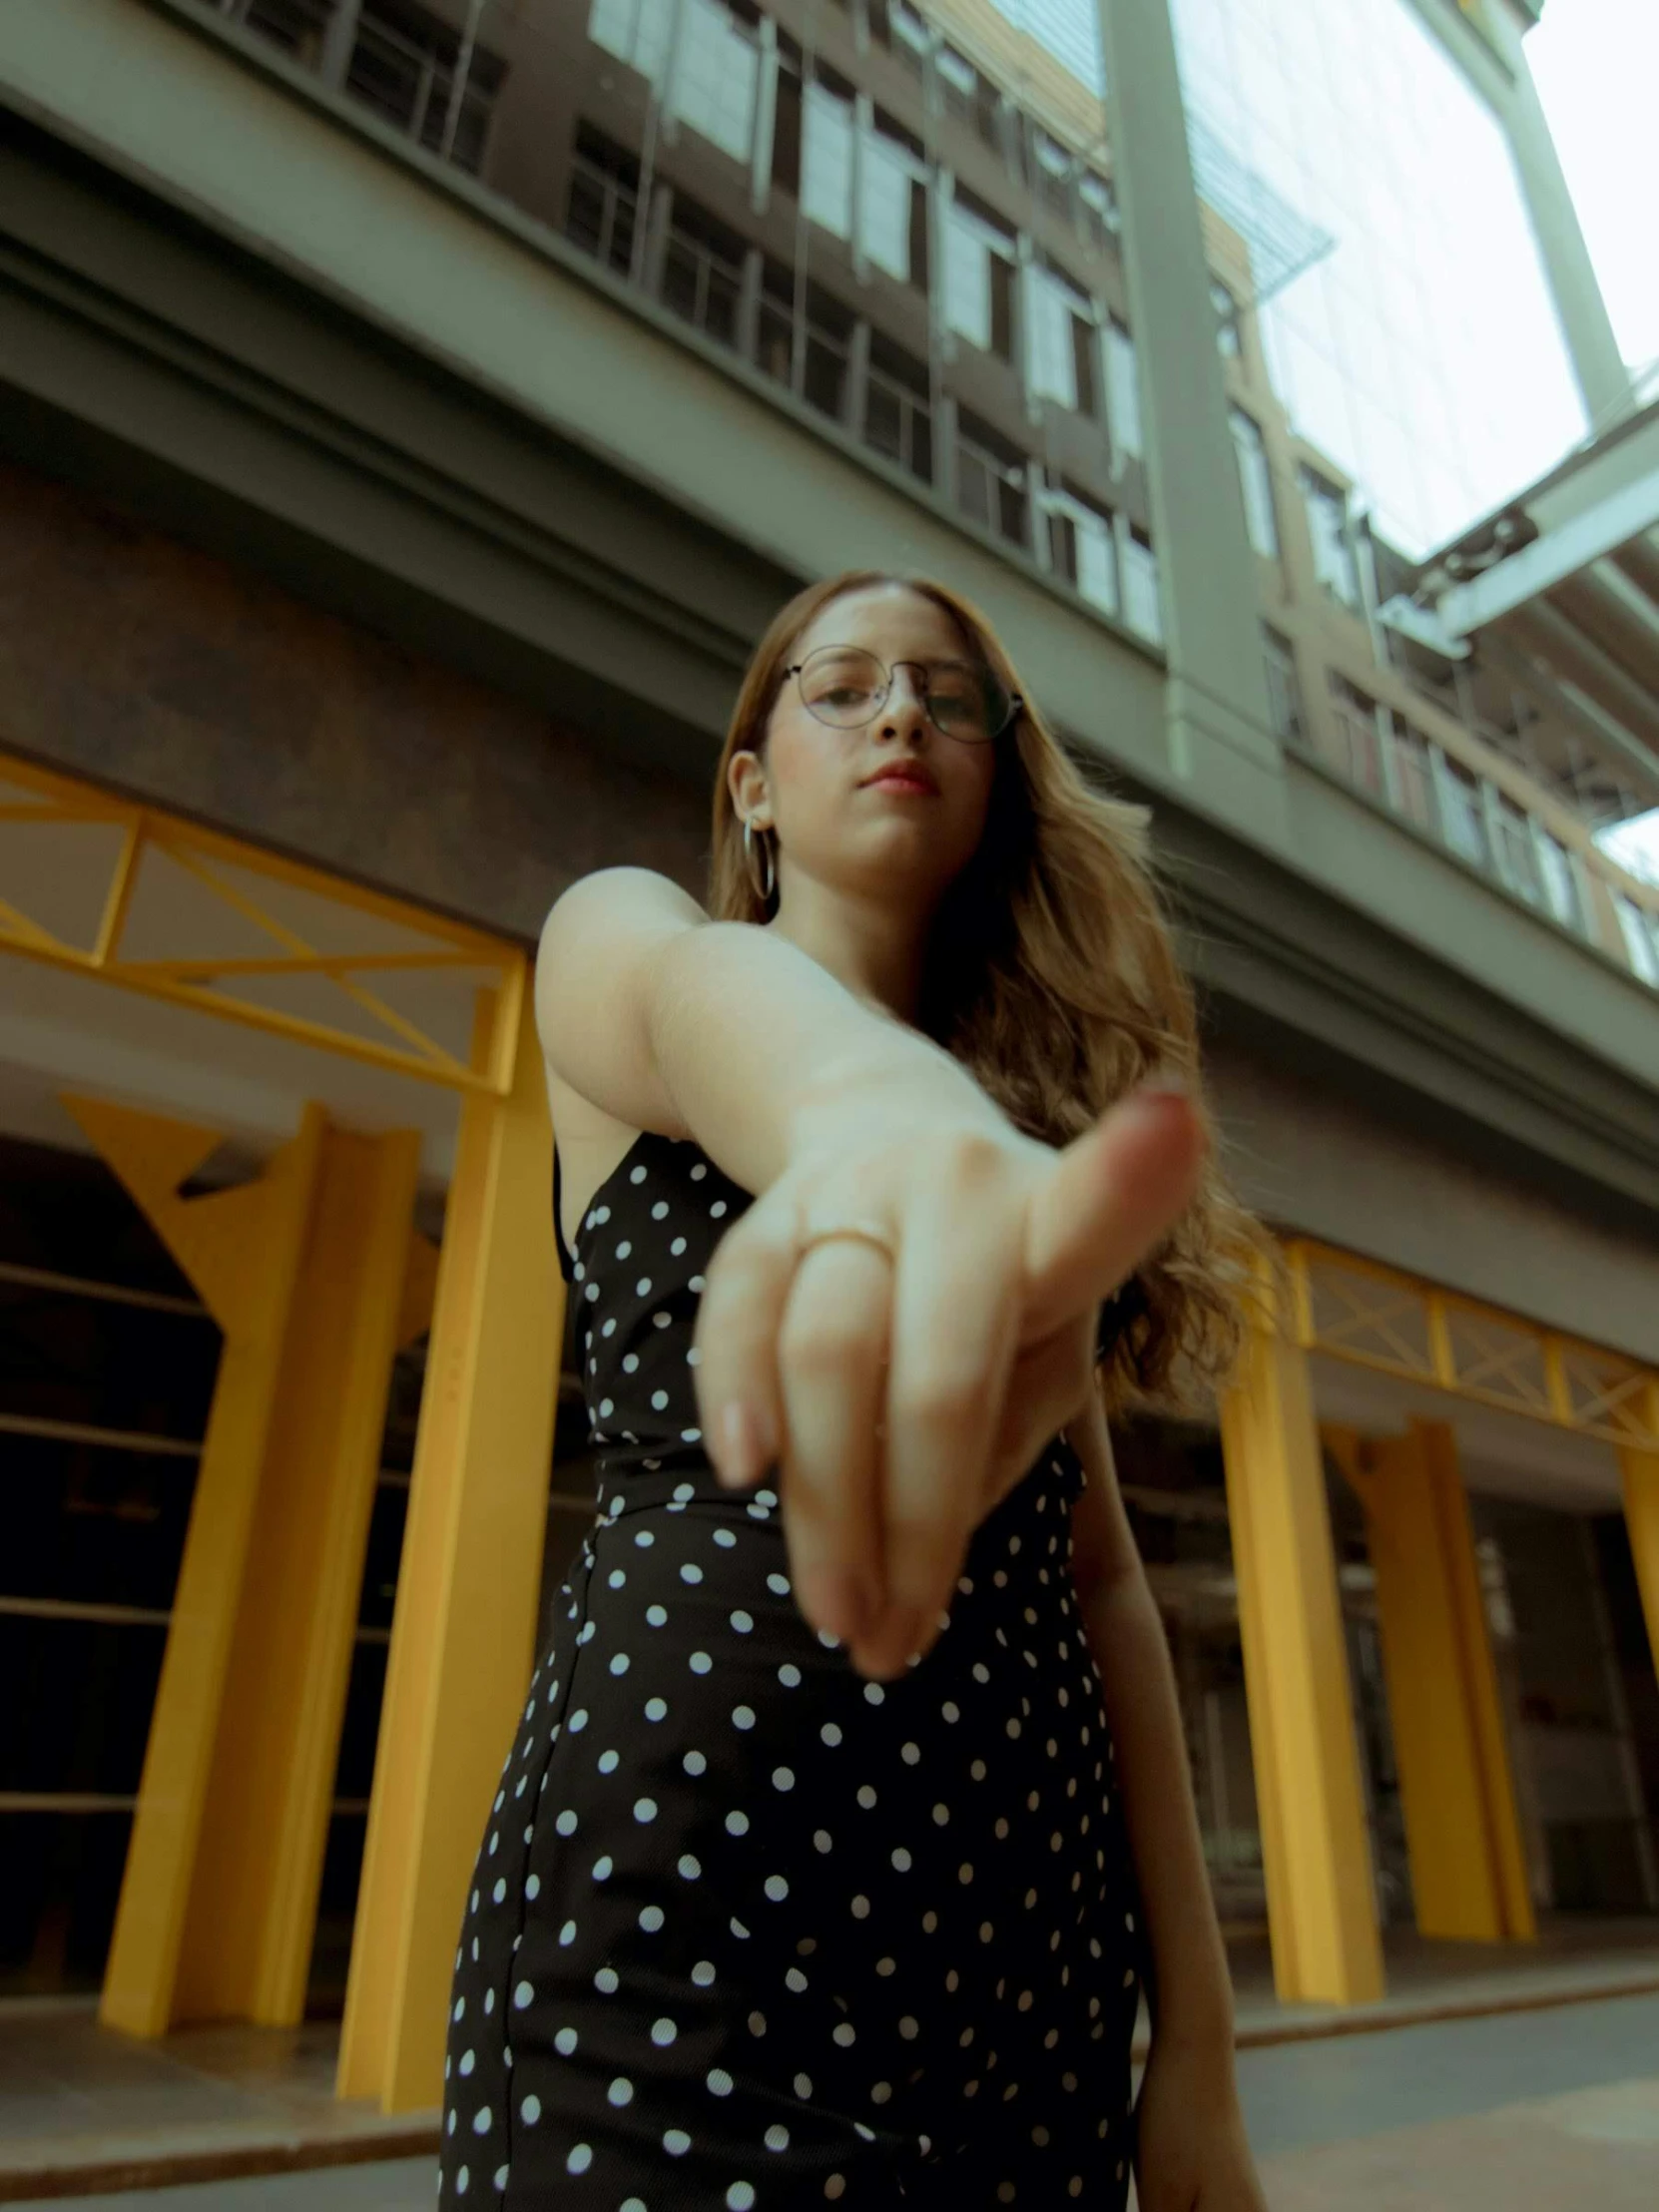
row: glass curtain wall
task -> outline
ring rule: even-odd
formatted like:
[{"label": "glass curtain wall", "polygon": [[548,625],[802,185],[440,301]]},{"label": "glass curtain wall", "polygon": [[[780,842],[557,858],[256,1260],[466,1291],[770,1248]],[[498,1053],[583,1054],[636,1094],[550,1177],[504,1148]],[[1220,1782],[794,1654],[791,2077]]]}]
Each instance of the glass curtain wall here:
[{"label": "glass curtain wall", "polygon": [[1507,143],[1499,123],[1407,1],[1171,0],[1188,109],[1335,242],[1328,253],[1260,305],[1272,377],[1298,431],[1354,481],[1383,536],[1413,558],[1444,542],[1545,471],[1585,434],[1586,422]]}]

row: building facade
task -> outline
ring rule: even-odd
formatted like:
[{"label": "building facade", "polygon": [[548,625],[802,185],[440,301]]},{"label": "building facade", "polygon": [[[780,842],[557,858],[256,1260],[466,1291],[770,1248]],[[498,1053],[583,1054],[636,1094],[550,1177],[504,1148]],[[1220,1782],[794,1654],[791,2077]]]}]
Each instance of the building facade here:
[{"label": "building facade", "polygon": [[1088,773],[1145,804],[1205,1004],[1214,1085],[1237,1181],[1284,1241],[1289,1289],[1213,1421],[1135,1424],[1119,1439],[1126,1491],[1172,1637],[1212,1870],[1229,1925],[1268,1936],[1285,1996],[1348,2002],[1381,1988],[1387,1932],[1525,1941],[1543,1914],[1659,1914],[1659,891],[1609,858],[1598,833],[1659,802],[1659,414],[1626,395],[1529,84],[1511,0],[1395,0],[1502,132],[1585,429],[1576,450],[1430,544],[1386,526],[1398,506],[1306,433],[1306,385],[1282,391],[1271,306],[1346,248],[1338,210],[1297,204],[1184,101],[1168,13],[1104,0],[1105,100],[1063,8],[1034,35],[984,0],[66,0],[0,24],[0,1284],[16,1527],[0,1608],[18,1699],[0,1740],[0,1974],[13,1989],[97,1988],[118,2027],[343,2008],[341,2090],[431,2102],[461,1890],[546,1604],[593,1508],[578,1390],[559,1371],[545,1111],[526,1011],[526,954],[550,899],[587,867],[632,859],[701,887],[710,768],[745,658],[776,606],[806,578],[857,563],[936,572],[983,604]]}]

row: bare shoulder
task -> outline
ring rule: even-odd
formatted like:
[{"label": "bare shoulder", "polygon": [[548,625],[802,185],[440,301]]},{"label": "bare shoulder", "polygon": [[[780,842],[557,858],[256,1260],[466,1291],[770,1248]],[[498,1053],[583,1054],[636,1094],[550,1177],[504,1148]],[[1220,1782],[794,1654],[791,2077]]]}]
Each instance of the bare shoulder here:
[{"label": "bare shoulder", "polygon": [[684,1135],[657,1074],[646,1014],[652,963],[671,940],[708,922],[705,911],[680,884],[647,869],[618,866],[581,878],[558,897],[542,928],[536,965],[535,994],[537,1022],[560,1153],[571,1181],[581,1184],[623,1153],[642,1129]]}]

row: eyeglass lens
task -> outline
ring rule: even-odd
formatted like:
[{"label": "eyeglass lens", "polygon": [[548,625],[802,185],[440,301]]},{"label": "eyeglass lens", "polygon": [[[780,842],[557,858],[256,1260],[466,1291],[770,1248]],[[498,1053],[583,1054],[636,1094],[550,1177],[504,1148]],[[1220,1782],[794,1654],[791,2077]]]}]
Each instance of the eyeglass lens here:
[{"label": "eyeglass lens", "polygon": [[[881,710],[891,685],[888,672],[876,657],[860,649],[830,646],[812,654],[799,670],[802,700],[815,717],[833,727],[849,729],[865,726]],[[940,733],[969,742],[987,742],[1005,727],[1011,709],[1008,695],[991,671],[967,662],[904,664],[920,675],[923,709]]]}]

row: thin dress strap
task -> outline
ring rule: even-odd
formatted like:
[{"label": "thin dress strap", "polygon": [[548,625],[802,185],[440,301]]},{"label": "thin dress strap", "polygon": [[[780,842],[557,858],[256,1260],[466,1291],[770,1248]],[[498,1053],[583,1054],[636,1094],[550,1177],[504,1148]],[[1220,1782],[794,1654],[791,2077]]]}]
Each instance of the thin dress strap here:
[{"label": "thin dress strap", "polygon": [[568,1285],[573,1279],[574,1259],[566,1243],[562,1223],[561,1186],[561,1165],[556,1142],[553,1149],[553,1225],[560,1270],[563,1279]]}]

